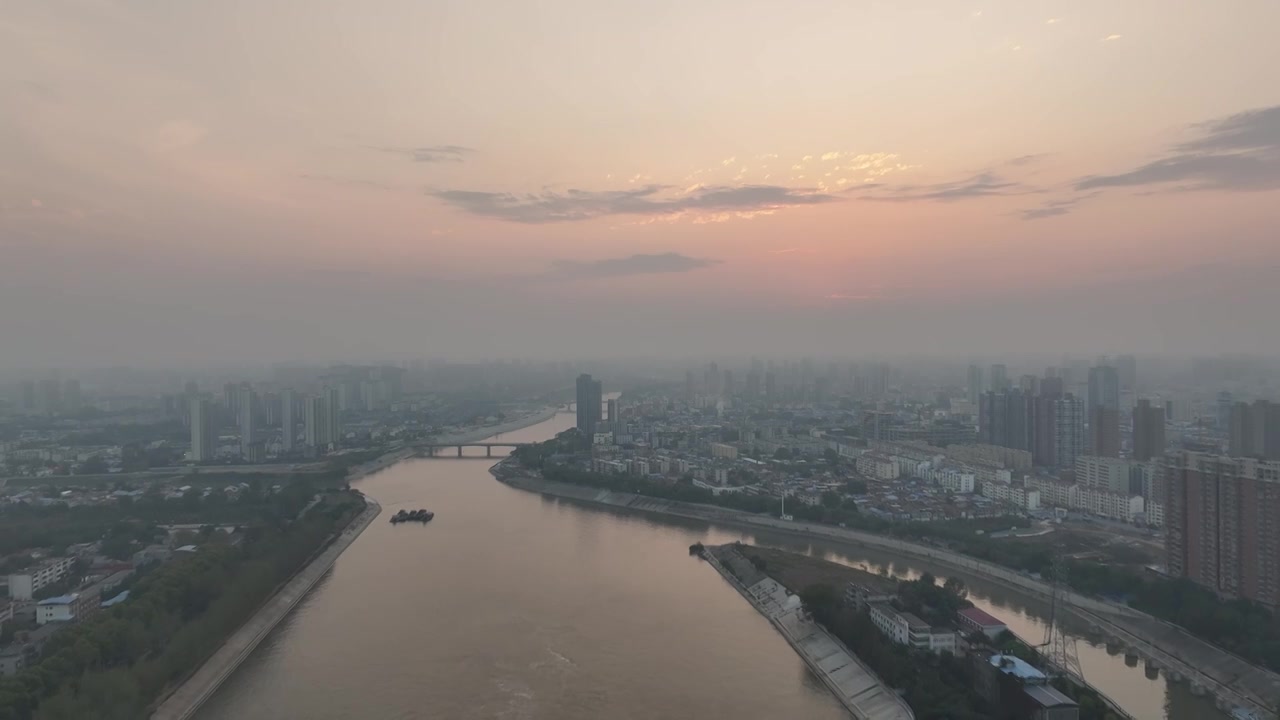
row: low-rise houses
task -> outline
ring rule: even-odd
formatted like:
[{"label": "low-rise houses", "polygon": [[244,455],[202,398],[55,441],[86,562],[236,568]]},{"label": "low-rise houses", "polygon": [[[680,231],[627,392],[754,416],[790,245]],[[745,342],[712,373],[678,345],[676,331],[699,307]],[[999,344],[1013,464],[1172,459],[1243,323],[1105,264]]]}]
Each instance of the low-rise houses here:
[{"label": "low-rise houses", "polygon": [[956,648],[956,636],[953,630],[932,627],[912,613],[898,611],[885,601],[869,604],[869,611],[872,622],[881,632],[896,643],[933,652],[954,652]]},{"label": "low-rise houses", "polygon": [[1029,488],[1021,484],[994,482],[996,483],[984,483],[981,487],[981,494],[996,501],[1006,503],[1025,511],[1032,511],[1040,508],[1041,498],[1039,491],[1033,488]]},{"label": "low-rise houses", "polygon": [[10,574],[8,578],[9,596],[16,600],[32,600],[34,595],[46,586],[61,581],[72,568],[76,559],[68,556],[45,561],[36,567],[22,572]]},{"label": "low-rise houses", "polygon": [[977,607],[963,608],[957,612],[957,620],[961,628],[969,632],[980,632],[993,641],[1008,629],[1006,624]]},{"label": "low-rise houses", "polygon": [[48,598],[40,601],[36,607],[36,625],[44,625],[51,622],[74,622],[97,610],[100,603],[99,596],[95,593],[72,593],[65,595]]}]

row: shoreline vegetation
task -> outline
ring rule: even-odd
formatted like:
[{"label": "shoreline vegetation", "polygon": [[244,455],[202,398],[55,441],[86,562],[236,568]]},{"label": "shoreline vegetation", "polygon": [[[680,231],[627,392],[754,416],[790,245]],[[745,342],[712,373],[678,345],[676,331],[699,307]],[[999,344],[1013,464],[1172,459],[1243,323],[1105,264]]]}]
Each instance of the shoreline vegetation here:
[{"label": "shoreline vegetation", "polygon": [[[1067,561],[1068,585],[1080,595],[1126,606],[1179,627],[1203,641],[1270,671],[1280,671],[1280,622],[1268,609],[1246,600],[1224,600],[1188,580],[1144,575],[1085,560]],[[992,531],[1026,524],[1025,517],[933,522],[893,522],[860,514],[854,505],[837,497],[818,506],[789,505],[787,509],[794,519],[923,544],[1001,566],[1034,579],[1051,575],[1052,557],[1045,547],[1020,544],[990,537]],[[781,514],[780,501],[773,497],[735,493],[714,494],[684,478],[668,484],[629,475],[608,475],[586,471],[564,461],[573,454],[587,450],[583,436],[570,429],[545,442],[516,449],[508,462],[549,481],[743,512],[777,519]]]},{"label": "shoreline vegetation", "polygon": [[52,636],[44,646],[39,660],[13,676],[0,679],[0,720],[68,720],[91,717],[106,720],[129,720],[147,715],[156,702],[185,680],[211,656],[233,632],[250,620],[284,583],[340,535],[366,505],[359,493],[333,489],[319,493],[319,502],[295,520],[249,527],[239,545],[206,542],[195,552],[148,570],[134,584],[128,601],[98,612]]},{"label": "shoreline vegetation", "polygon": [[[946,651],[939,654],[914,650],[889,640],[873,625],[865,609],[858,609],[846,603],[843,590],[850,582],[872,588],[877,592],[895,594],[901,610],[913,612],[934,626],[955,626],[955,612],[973,605],[967,599],[964,581],[952,577],[941,583],[928,573],[915,580],[898,581],[851,567],[777,549],[738,543],[716,547],[693,546],[689,552],[697,555],[729,549],[745,558],[756,571],[767,575],[801,598],[804,609],[821,625],[855,653],[884,682],[899,691],[920,720],[958,720],[1000,717],[990,703],[975,690],[979,684],[974,664]],[[1052,684],[1080,704],[1080,720],[1119,720],[1124,716],[1112,711],[1096,690],[1066,678],[1056,678]],[[993,641],[978,633],[965,638],[975,650],[1011,654],[1043,670],[1046,661],[1033,647],[1007,630]]]}]

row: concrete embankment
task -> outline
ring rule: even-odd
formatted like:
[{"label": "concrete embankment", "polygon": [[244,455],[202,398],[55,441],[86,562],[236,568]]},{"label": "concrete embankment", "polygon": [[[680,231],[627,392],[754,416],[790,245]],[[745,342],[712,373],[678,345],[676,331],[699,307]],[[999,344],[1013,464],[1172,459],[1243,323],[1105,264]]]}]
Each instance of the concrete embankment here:
[{"label": "concrete embankment", "polygon": [[914,720],[914,713],[903,699],[885,683],[851,651],[821,626],[806,617],[798,601],[777,581],[759,571],[730,545],[706,549],[703,556],[756,610],[766,617],[813,672],[857,720]]},{"label": "concrete embankment", "polygon": [[[1010,569],[940,548],[864,532],[809,523],[789,521],[712,506],[680,502],[551,481],[501,463],[492,470],[504,482],[515,487],[586,503],[699,520],[711,523],[748,529],[762,529],[868,547],[957,569],[1047,602],[1052,591],[1048,584]],[[1066,593],[1075,615],[1095,632],[1120,641],[1191,684],[1193,690],[1211,692],[1221,705],[1263,708],[1271,706],[1270,698],[1280,697],[1280,676],[1201,640],[1186,631],[1124,605],[1073,593]]]},{"label": "concrete embankment", "polygon": [[263,640],[298,604],[333,565],[336,560],[378,515],[382,509],[377,502],[366,496],[366,509],[347,525],[342,534],[289,580],[192,675],[160,704],[151,716],[152,720],[186,720],[192,717],[220,686]]}]

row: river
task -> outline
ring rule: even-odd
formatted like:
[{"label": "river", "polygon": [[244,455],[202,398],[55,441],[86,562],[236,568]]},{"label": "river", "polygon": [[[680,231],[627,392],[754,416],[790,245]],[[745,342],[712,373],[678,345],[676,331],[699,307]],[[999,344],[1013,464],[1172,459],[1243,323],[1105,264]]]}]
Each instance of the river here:
[{"label": "river", "polygon": [[[197,714],[198,720],[413,718],[560,720],[720,717],[748,720],[784,717],[845,719],[845,713],[772,627],[715,572],[687,554],[689,544],[744,541],[786,548],[905,577],[928,571],[945,576],[948,570],[848,546],[591,507],[510,488],[493,479],[483,458],[408,460],[360,480],[356,486],[383,504],[383,514],[340,558],[331,572]],[[1209,701],[1191,696],[1186,686],[1146,678],[1140,662],[1136,668],[1081,640],[1078,651],[1086,676],[1138,718],[1222,718]],[[1039,643],[1047,607],[976,578],[966,578],[974,603],[1006,621],[1021,637]],[[543,440],[572,425],[572,415],[563,413],[540,424],[499,436],[513,442]],[[401,508],[427,507],[437,514],[431,524],[391,526],[385,519]]]}]

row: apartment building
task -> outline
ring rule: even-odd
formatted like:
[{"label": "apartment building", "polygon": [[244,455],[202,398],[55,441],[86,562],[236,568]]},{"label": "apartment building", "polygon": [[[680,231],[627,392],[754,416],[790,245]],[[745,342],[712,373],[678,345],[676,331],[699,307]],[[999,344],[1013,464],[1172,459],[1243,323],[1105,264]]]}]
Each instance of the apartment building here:
[{"label": "apartment building", "polygon": [[1232,457],[1189,451],[1168,452],[1160,462],[1168,572],[1174,575],[1188,578],[1226,597],[1244,597],[1274,608],[1280,606],[1280,462],[1252,458]]}]

